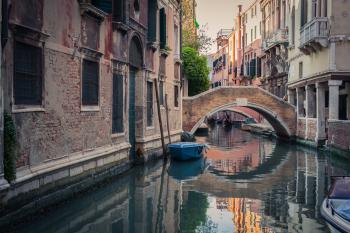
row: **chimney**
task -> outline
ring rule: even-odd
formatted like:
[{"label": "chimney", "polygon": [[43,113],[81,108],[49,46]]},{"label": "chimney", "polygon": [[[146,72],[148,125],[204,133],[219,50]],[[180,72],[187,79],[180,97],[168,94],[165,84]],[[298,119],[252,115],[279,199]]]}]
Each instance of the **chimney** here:
[{"label": "chimney", "polygon": [[238,5],[238,10],[239,8],[238,13],[239,15],[242,11],[242,5]]}]

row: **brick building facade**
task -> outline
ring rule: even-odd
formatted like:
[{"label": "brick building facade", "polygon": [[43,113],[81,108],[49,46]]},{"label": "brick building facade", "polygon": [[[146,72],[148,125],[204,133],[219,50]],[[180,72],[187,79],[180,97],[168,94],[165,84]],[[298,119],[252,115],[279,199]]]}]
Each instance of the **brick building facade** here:
[{"label": "brick building facade", "polygon": [[10,0],[8,5],[9,17],[9,39],[3,50],[4,100],[5,111],[11,114],[15,122],[18,144],[17,179],[13,184],[19,189],[7,193],[7,199],[24,192],[39,188],[58,180],[68,180],[72,177],[98,170],[102,167],[118,164],[130,164],[136,161],[146,161],[151,157],[159,155],[161,145],[155,91],[155,84],[159,88],[161,116],[166,130],[166,106],[168,107],[170,135],[174,141],[179,140],[182,127],[181,116],[180,62],[179,58],[180,44],[180,2],[173,0],[164,1],[150,0],[66,0],[59,1],[38,0]]}]

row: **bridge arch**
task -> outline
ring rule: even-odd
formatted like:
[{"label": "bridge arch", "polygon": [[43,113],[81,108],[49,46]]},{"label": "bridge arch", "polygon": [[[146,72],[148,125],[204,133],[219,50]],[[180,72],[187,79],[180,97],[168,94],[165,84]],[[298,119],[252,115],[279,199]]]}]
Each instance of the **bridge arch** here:
[{"label": "bridge arch", "polygon": [[266,91],[258,87],[244,86],[236,86],[232,87],[220,87],[212,89],[208,91],[192,97],[183,98],[183,128],[187,131],[194,132],[204,121],[206,116],[219,111],[235,106],[243,106],[253,110],[259,113],[269,122],[276,132],[277,136],[288,138],[295,136],[296,130],[296,116],[295,107]]}]

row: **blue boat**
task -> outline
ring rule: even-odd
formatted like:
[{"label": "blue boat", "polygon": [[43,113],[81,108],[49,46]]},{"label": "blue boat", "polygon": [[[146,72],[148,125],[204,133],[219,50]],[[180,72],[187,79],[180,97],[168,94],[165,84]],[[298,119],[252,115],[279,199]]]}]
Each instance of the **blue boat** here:
[{"label": "blue boat", "polygon": [[180,143],[175,143],[168,145],[169,151],[172,159],[186,161],[186,160],[197,159],[201,158],[203,155],[204,150],[206,147],[206,145],[197,143],[187,142],[178,142]]}]

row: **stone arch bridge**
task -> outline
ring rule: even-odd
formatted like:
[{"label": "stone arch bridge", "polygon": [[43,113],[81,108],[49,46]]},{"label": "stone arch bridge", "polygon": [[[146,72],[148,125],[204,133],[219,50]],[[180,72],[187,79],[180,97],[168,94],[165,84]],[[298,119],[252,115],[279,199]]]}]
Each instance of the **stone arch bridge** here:
[{"label": "stone arch bridge", "polygon": [[277,135],[284,138],[294,137],[296,134],[296,111],[294,106],[286,102],[263,89],[258,87],[248,86],[230,86],[228,87],[218,87],[195,96],[183,98],[183,115],[182,119],[183,123],[183,129],[186,131],[194,132],[204,121],[206,117],[214,113],[232,106],[242,106],[253,110],[261,114],[272,126],[275,130]]}]

